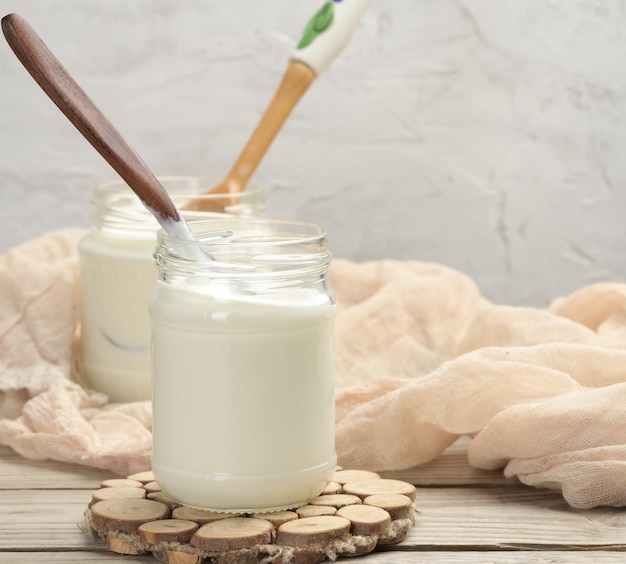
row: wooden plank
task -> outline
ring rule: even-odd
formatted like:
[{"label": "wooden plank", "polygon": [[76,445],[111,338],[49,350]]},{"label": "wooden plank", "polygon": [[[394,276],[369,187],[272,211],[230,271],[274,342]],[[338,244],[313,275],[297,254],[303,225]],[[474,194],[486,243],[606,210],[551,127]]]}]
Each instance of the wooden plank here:
[{"label": "wooden plank", "polygon": [[465,436],[460,438],[434,460],[425,464],[404,470],[381,472],[382,477],[402,480],[420,486],[447,486],[510,485],[519,485],[519,481],[515,479],[508,479],[504,477],[502,470],[488,471],[475,468],[470,466],[467,459],[467,447],[471,439]]},{"label": "wooden plank", "polygon": [[0,550],[45,550],[100,549],[105,546],[100,539],[92,538],[84,533],[80,528],[84,522],[84,513],[91,498],[91,490],[2,490],[0,494]]},{"label": "wooden plank", "polygon": [[[497,550],[626,549],[626,510],[613,508],[602,508],[586,511],[577,511],[566,505],[559,494],[523,487],[495,487],[490,489],[470,488],[419,488],[416,504],[420,511],[416,525],[401,544],[391,547],[390,550]],[[31,550],[98,550],[102,548],[101,540],[88,538],[79,528],[91,494],[88,490],[23,490],[19,491],[0,491],[0,550],[8,551]]]},{"label": "wooden plank", "polygon": [[[25,487],[32,489],[48,489],[52,488],[69,489],[79,488],[96,489],[101,480],[116,476],[104,470],[54,461],[36,461],[25,459],[8,447],[0,445],[0,489],[17,489]],[[471,467],[467,461],[467,448],[470,438],[461,437],[434,461],[414,468],[398,471],[390,471],[381,473],[384,477],[397,479],[422,486],[438,486],[519,485],[518,480],[506,479],[501,471],[486,471]]]},{"label": "wooden plank", "polygon": [[[626,555],[622,552],[596,551],[574,552],[562,551],[528,552],[420,552],[373,553],[363,556],[337,560],[349,564],[425,564],[584,564],[602,564],[623,563]],[[90,564],[121,564],[128,561],[134,564],[153,564],[157,562],[152,556],[138,556],[126,557],[107,552],[1,552],[0,561],[15,564],[26,564],[42,562],[57,564],[73,563]]]},{"label": "wooden plank", "polygon": [[24,458],[7,446],[0,445],[0,490],[20,489],[24,488],[33,489],[96,489],[102,480],[113,477],[119,477],[105,470],[97,469],[84,466],[49,460],[37,461]]},{"label": "wooden plank", "polygon": [[0,562],[4,562],[8,564],[26,564],[42,562],[58,564],[74,563],[87,564],[156,564],[158,561],[150,555],[146,556],[137,556],[127,557],[107,551],[98,553],[96,552],[0,552]]},{"label": "wooden plank", "polygon": [[622,508],[598,508],[590,510],[576,510],[567,505],[559,493],[522,486],[487,488],[432,488],[419,490],[415,506],[420,510],[416,526],[410,532],[404,544],[422,549],[448,548],[489,550],[528,549],[626,549],[626,511]]},{"label": "wooden plank", "polygon": [[392,552],[380,553],[376,552],[363,556],[337,561],[349,564],[442,564],[580,564],[588,564],[623,563],[626,557],[625,552],[595,551],[574,552],[564,551],[518,552],[509,551],[475,552],[429,552],[418,551],[414,552]]},{"label": "wooden plank", "polygon": [[[513,481],[500,480],[500,473],[484,472],[469,467],[466,458],[467,441],[462,439],[429,465],[401,473],[384,474],[424,485],[452,484],[465,487],[447,488],[420,488],[416,505],[420,510],[417,524],[405,541],[384,551],[349,561],[377,564],[396,562],[504,562],[622,562],[626,556],[626,513],[623,509],[603,508],[580,512],[567,506],[559,493],[522,486]],[[0,562],[120,562],[120,557],[107,551],[102,541],[88,537],[79,528],[92,491],[112,474],[99,470],[56,462],[25,460],[7,447],[0,448]],[[151,557],[135,557],[132,562],[155,562]],[[474,482],[491,487],[466,487]],[[504,486],[493,485],[504,481]]]}]

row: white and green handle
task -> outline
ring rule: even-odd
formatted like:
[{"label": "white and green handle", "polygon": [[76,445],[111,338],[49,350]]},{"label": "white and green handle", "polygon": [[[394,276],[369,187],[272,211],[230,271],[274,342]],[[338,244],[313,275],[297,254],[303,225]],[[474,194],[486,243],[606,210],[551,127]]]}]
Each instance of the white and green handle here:
[{"label": "white and green handle", "polygon": [[369,0],[330,0],[325,2],[308,23],[301,39],[290,59],[293,62],[297,62],[307,65],[318,77],[333,60],[343,49],[348,42],[366,8],[369,4]]},{"label": "white and green handle", "polygon": [[[236,194],[243,190],[263,157],[292,110],[314,80],[332,61],[341,51],[349,40],[370,0],[328,0],[316,13],[309,22],[283,76],[278,88],[250,138],[226,177],[209,192],[214,194],[225,193]],[[190,209],[206,209],[202,199],[191,203]]]}]

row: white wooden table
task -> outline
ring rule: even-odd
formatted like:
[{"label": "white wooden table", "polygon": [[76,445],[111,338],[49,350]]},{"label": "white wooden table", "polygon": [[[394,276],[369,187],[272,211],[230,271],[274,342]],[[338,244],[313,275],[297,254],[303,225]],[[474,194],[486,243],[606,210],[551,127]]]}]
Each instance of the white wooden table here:
[{"label": "white wooden table", "polygon": [[[571,509],[558,493],[526,487],[516,482],[505,480],[499,472],[482,472],[468,467],[465,455],[465,441],[461,440],[432,463],[409,471],[387,473],[383,476],[405,480],[418,486],[417,508],[419,513],[416,525],[402,543],[365,556],[339,560],[350,564],[431,563],[583,563],[626,562],[626,508],[601,508],[585,511]],[[0,563],[72,562],[117,564],[158,562],[151,556],[123,556],[109,552],[103,542],[85,535],[80,528],[85,510],[93,492],[102,480],[113,476],[107,472],[50,461],[38,462],[23,459],[9,448],[0,446]]]}]

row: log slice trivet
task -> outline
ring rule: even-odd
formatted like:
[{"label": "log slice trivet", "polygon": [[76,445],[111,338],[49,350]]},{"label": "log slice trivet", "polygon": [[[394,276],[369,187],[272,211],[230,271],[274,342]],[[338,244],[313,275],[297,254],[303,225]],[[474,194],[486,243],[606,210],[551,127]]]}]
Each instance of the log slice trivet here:
[{"label": "log slice trivet", "polygon": [[156,493],[162,491],[162,489],[159,484],[155,481],[154,481],[143,484],[143,488],[149,493]]},{"label": "log slice trivet", "polygon": [[92,505],[90,509],[91,523],[94,528],[101,531],[117,531],[125,533],[136,533],[141,525],[148,522],[164,519],[169,516],[169,510],[167,506],[155,501],[144,499],[137,499],[133,497],[125,499],[110,499],[99,501]]},{"label": "log slice trivet", "polygon": [[162,491],[158,491],[160,492],[147,493],[147,498],[164,504],[168,506],[172,511],[177,508],[181,506],[180,502],[172,497],[168,494]]},{"label": "log slice trivet", "polygon": [[314,548],[319,549],[332,543],[337,540],[346,540],[350,535],[351,522],[346,518],[335,516],[319,516],[303,518],[283,524],[279,527],[276,539],[277,544],[300,548]]},{"label": "log slice trivet", "polygon": [[195,522],[172,518],[168,519],[148,522],[141,525],[138,530],[139,534],[144,541],[151,544],[158,544],[166,542],[176,542],[184,544],[188,543],[200,526]]},{"label": "log slice trivet", "polygon": [[193,521],[201,525],[211,522],[226,519],[233,517],[240,517],[242,514],[228,513],[223,513],[195,508],[184,506],[176,507],[172,512],[172,517],[179,519]]},{"label": "log slice trivet", "polygon": [[123,486],[119,487],[105,487],[95,491],[92,495],[92,504],[96,503],[100,501],[115,499],[141,499],[145,498],[147,494],[146,490],[140,487],[130,487]]},{"label": "log slice trivet", "polygon": [[333,506],[317,505],[312,505],[308,504],[300,507],[296,509],[296,512],[300,518],[327,515],[334,515],[337,513],[337,509]]},{"label": "log slice trivet", "polygon": [[415,501],[416,495],[416,488],[411,484],[397,480],[391,479],[371,479],[344,483],[343,488],[344,494],[351,494],[363,499],[371,495],[380,494],[395,494],[408,496],[411,501]]},{"label": "log slice trivet", "polygon": [[121,554],[135,555],[151,553],[157,560],[166,564],[256,564],[262,562],[280,564],[313,564],[342,557],[367,554],[378,546],[401,543],[415,522],[415,487],[405,481],[381,479],[377,473],[361,470],[345,470],[338,467],[332,480],[323,493],[308,504],[293,510],[246,515],[222,513],[183,506],[159,487],[151,471],[137,473],[125,478],[105,480],[94,493],[85,513],[88,530],[106,541],[109,550]]},{"label": "log slice trivet", "polygon": [[404,495],[396,494],[375,494],[364,498],[363,504],[381,508],[387,511],[393,520],[400,519],[407,519],[414,511],[413,504],[410,498]]},{"label": "log slice trivet", "polygon": [[338,510],[337,515],[348,519],[351,523],[351,532],[355,535],[378,535],[387,533],[391,525],[391,515],[385,510],[375,506],[357,505],[350,505],[342,507]]},{"label": "log slice trivet", "polygon": [[252,517],[266,520],[270,522],[277,528],[284,523],[294,520],[299,519],[299,514],[294,511],[277,511],[273,512],[253,514]]},{"label": "log slice trivet", "polygon": [[342,484],[339,483],[334,481],[331,481],[322,492],[321,495],[327,495],[340,494],[342,491]]},{"label": "log slice trivet", "polygon": [[371,471],[363,470],[340,470],[335,472],[333,477],[333,481],[343,485],[349,482],[376,479],[380,479],[381,478],[379,474]]},{"label": "log slice trivet", "polygon": [[195,533],[190,542],[192,546],[211,552],[224,552],[253,547],[257,545],[263,545],[272,543],[275,537],[275,528],[270,522],[263,519],[240,517],[234,517],[205,524]]},{"label": "log slice trivet", "polygon": [[127,479],[134,480],[144,483],[147,483],[155,481],[154,473],[150,470],[148,471],[141,472],[128,476]]},{"label": "log slice trivet", "polygon": [[110,487],[143,487],[143,483],[139,481],[128,479],[109,479],[101,482],[100,486],[101,488]]},{"label": "log slice trivet", "polygon": [[361,504],[362,502],[361,498],[355,495],[341,494],[331,494],[327,495],[321,495],[310,502],[310,505],[335,507],[337,509],[346,505]]},{"label": "log slice trivet", "polygon": [[203,564],[204,558],[196,554],[174,550],[164,550],[159,552],[153,552],[153,556],[159,561],[165,564]]}]

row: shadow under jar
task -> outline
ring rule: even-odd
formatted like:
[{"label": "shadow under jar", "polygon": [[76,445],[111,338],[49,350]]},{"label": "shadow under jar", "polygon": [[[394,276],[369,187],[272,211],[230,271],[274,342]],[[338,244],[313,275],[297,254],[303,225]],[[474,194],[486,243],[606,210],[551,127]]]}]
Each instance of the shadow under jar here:
[{"label": "shadow under jar", "polygon": [[188,248],[191,243],[173,239],[160,230],[155,258],[159,274],[151,310],[153,338],[153,449],[152,468],[157,481],[169,495],[186,505],[225,512],[261,512],[297,507],[317,497],[330,481],[336,465],[334,434],[334,374],[333,329],[335,300],[326,274],[331,258],[323,228],[307,223],[261,220],[222,220],[191,223],[208,260],[195,260]]},{"label": "shadow under jar", "polygon": [[[92,199],[91,230],[79,243],[81,308],[80,363],[86,386],[107,394],[111,402],[127,402],[151,399],[150,342],[150,322],[148,304],[156,283],[156,272],[153,261],[153,256],[159,224],[128,186],[121,180],[102,184],[96,187]],[[187,221],[233,217],[262,217],[264,213],[264,199],[262,189],[255,185],[249,185],[244,192],[235,196],[220,194],[206,194],[215,184],[214,179],[186,176],[159,178],[162,184],[178,207],[182,210],[188,202],[206,201],[220,212],[184,211],[183,215]]]}]

